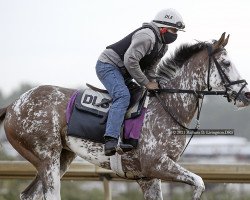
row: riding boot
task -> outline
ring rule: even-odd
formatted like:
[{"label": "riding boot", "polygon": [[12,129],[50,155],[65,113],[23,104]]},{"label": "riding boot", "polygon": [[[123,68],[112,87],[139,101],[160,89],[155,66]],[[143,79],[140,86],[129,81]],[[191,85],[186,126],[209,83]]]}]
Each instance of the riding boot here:
[{"label": "riding boot", "polygon": [[111,156],[115,154],[116,152],[117,145],[118,143],[118,139],[116,138],[111,137],[107,136],[104,137],[105,141],[105,145],[104,148],[105,156]]},{"label": "riding boot", "polygon": [[[130,151],[135,148],[130,144],[122,143],[123,142],[119,143],[117,151],[117,153],[122,154],[126,152]],[[121,153],[118,149],[120,148],[122,150]]]},{"label": "riding boot", "polygon": [[135,148],[132,145],[128,144],[127,144],[120,142],[118,146],[118,139],[108,136],[105,136],[105,144],[104,149],[106,157],[107,156],[111,156],[115,154],[116,152],[116,151],[120,154],[122,154],[126,152],[130,151]]}]

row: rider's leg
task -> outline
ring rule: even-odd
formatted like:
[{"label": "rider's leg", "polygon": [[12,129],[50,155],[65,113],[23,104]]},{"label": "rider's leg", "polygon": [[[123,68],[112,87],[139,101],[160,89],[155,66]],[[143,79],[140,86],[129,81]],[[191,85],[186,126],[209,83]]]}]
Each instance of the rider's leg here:
[{"label": "rider's leg", "polygon": [[109,156],[115,154],[119,136],[121,131],[121,127],[123,122],[126,111],[129,105],[130,99],[130,94],[123,77],[118,67],[110,64],[98,61],[96,67],[96,72],[98,77],[108,91],[112,99],[112,105],[110,109],[107,122],[105,135],[105,155]]}]

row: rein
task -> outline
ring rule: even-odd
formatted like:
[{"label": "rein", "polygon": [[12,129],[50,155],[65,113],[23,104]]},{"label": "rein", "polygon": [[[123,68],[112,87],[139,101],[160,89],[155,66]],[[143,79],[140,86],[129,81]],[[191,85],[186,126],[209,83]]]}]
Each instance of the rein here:
[{"label": "rein", "polygon": [[[219,52],[223,50],[224,49],[218,49],[213,52],[212,47],[212,45],[208,45],[207,48],[209,59],[208,71],[207,82],[207,87],[208,91],[194,90],[182,89],[160,88],[161,89],[150,90],[151,93],[156,96],[163,108],[172,118],[179,126],[186,130],[195,132],[199,130],[199,124],[200,126],[199,119],[200,115],[204,97],[206,95],[222,95],[226,97],[227,97],[228,102],[231,102],[229,91],[231,91],[230,86],[237,84],[244,83],[238,93],[232,93],[231,95],[234,95],[234,99],[235,103],[240,94],[247,84],[246,80],[242,79],[243,80],[231,81],[225,73],[215,57],[214,54]],[[179,93],[192,94],[196,96],[197,100],[196,105],[196,109],[198,109],[196,120],[196,127],[193,129],[191,129],[182,124],[174,115],[164,103],[162,99],[159,94],[164,92],[165,93]],[[214,62],[219,74],[225,89],[224,91],[212,91],[212,89],[210,85],[210,73],[212,64],[212,60]],[[181,156],[182,156],[194,135],[194,132],[185,146],[185,147],[180,155]],[[200,98],[201,100],[201,106],[200,103]]]}]

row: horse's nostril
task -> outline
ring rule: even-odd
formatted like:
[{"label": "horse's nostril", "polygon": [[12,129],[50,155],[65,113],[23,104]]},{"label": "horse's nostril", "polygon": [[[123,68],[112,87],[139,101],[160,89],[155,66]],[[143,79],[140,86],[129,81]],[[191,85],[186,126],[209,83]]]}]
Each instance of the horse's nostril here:
[{"label": "horse's nostril", "polygon": [[250,99],[250,92],[245,92],[245,97],[248,99]]}]

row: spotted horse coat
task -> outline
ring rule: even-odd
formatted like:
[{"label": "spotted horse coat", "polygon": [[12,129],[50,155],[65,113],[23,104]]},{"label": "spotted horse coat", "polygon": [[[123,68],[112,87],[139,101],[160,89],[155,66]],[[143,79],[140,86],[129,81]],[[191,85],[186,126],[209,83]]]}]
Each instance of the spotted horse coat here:
[{"label": "spotted horse coat", "polygon": [[[8,107],[0,109],[0,121],[4,121],[4,126],[7,138],[14,148],[26,159],[36,167],[37,173],[35,178],[27,188],[21,193],[20,198],[23,200],[40,199],[53,200],[60,200],[60,179],[67,170],[71,163],[77,155],[90,162],[103,168],[110,169],[110,157],[104,156],[103,144],[96,143],[82,139],[67,136],[66,111],[67,103],[71,96],[75,90],[52,86],[39,86],[25,93]],[[194,186],[193,199],[198,200],[205,188],[203,181],[200,177],[184,168],[177,163],[185,145],[185,135],[174,135],[171,130],[180,128],[178,124],[163,110],[161,105],[155,97],[151,97],[149,101],[148,108],[146,113],[138,148],[121,156],[121,162],[123,170],[140,177],[147,177],[147,179],[138,179],[137,181],[141,188],[145,199],[148,200],[162,200],[161,180],[168,180],[182,182]],[[161,87],[201,90],[206,89],[206,81],[208,61],[208,55],[204,43],[201,43],[180,48],[175,57],[160,64],[157,71],[160,81]],[[183,125],[189,125],[196,111],[195,96],[188,94],[170,94],[162,93],[160,95],[166,105],[173,111]],[[223,87],[218,72],[212,64],[210,85],[216,89]],[[175,64],[181,66],[174,79],[170,81],[164,79],[164,72],[172,69],[170,65]],[[247,88],[244,88],[236,105],[239,107],[248,105],[250,100],[245,97],[250,93]],[[239,75],[236,71],[235,66],[232,64],[225,68],[225,72],[233,80],[241,79]],[[226,50],[222,50],[215,55],[219,63],[224,67],[225,60],[229,61]],[[213,49],[224,48],[228,40],[222,35],[219,41],[213,44]],[[188,52],[186,58],[181,61],[177,59],[178,55],[184,58],[186,54],[182,55],[184,51]],[[241,85],[232,85],[232,90],[239,91]]]}]

